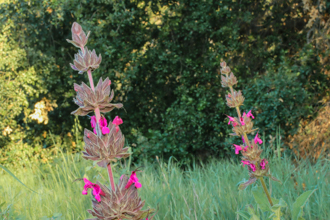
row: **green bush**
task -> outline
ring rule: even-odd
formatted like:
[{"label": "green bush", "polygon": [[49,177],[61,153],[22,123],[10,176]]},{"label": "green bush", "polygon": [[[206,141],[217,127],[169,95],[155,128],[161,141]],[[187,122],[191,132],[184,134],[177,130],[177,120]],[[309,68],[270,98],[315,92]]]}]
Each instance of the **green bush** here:
[{"label": "green bush", "polygon": [[[224,112],[230,112],[223,100],[224,94],[217,71],[221,59],[225,60],[238,77],[241,87],[237,88],[243,90],[246,100],[245,110],[249,110],[253,107],[259,114],[255,121],[261,131],[273,132],[279,124],[285,136],[294,132],[300,119],[307,118],[317,106],[312,104],[326,95],[329,84],[324,78],[317,56],[320,52],[311,45],[306,44],[306,31],[304,19],[310,18],[304,12],[299,0],[289,1],[238,1],[226,0],[218,1],[204,0],[155,1],[75,0],[39,1],[16,0],[0,4],[0,32],[4,45],[15,45],[5,53],[11,54],[11,65],[15,64],[16,71],[12,71],[2,58],[0,70],[6,73],[0,83],[1,88],[7,86],[9,91],[17,91],[21,88],[29,89],[16,100],[12,100],[15,110],[11,112],[9,100],[11,96],[2,89],[0,97],[6,107],[1,109],[0,127],[2,131],[8,125],[21,132],[0,137],[1,149],[10,144],[15,145],[20,139],[30,147],[38,146],[44,148],[48,148],[54,145],[50,137],[42,138],[43,132],[52,132],[59,141],[72,142],[67,136],[73,127],[74,117],[67,117],[76,107],[72,100],[74,95],[73,82],[80,83],[87,80],[87,76],[77,74],[68,66],[68,61],[72,62],[75,49],[64,40],[70,38],[70,28],[74,21],[80,22],[84,30],[90,30],[92,34],[88,44],[103,56],[100,70],[108,70],[102,73],[96,70],[94,74],[96,78],[107,75],[112,81],[116,96],[114,101],[125,101],[125,111],[115,110],[124,121],[122,128],[130,145],[137,144],[133,149],[136,161],[143,155],[152,159],[157,155],[167,157],[174,156],[181,160],[193,158],[197,156],[204,159],[211,155],[224,157],[232,155],[230,132]],[[56,102],[58,107],[48,113],[49,121],[47,125],[39,124],[27,116],[33,112],[34,105],[44,98]],[[81,127],[91,129],[87,118],[79,118]],[[26,72],[20,79],[17,74],[20,71]],[[5,84],[9,77],[13,80],[13,84]],[[145,138],[143,142],[138,143],[138,136]]]}]

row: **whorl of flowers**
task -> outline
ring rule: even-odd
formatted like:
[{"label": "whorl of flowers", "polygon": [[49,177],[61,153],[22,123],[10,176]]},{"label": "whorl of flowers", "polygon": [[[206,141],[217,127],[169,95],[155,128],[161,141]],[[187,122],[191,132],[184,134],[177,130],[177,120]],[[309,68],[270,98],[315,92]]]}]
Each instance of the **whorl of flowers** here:
[{"label": "whorl of flowers", "polygon": [[101,190],[104,194],[102,197],[101,202],[99,202],[95,199],[92,200],[93,210],[86,210],[91,214],[98,218],[88,219],[89,220],[98,220],[102,219],[111,220],[127,219],[134,220],[139,220],[147,217],[150,213],[156,211],[153,209],[141,210],[145,203],[145,201],[141,201],[141,199],[138,195],[137,187],[133,184],[126,188],[129,181],[129,179],[126,175],[122,175],[120,179],[118,184],[115,188],[115,192],[111,190],[104,185],[96,181],[96,184],[100,186]]}]

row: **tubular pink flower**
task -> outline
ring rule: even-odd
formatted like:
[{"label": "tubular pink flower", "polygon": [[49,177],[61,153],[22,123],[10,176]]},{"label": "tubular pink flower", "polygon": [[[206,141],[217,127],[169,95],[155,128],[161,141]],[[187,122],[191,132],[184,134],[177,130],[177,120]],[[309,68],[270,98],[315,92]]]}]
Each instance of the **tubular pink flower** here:
[{"label": "tubular pink flower", "polygon": [[119,130],[119,125],[123,123],[123,120],[118,116],[116,116],[113,121],[112,123],[115,125],[116,125],[116,132],[120,131]]},{"label": "tubular pink flower", "polygon": [[228,126],[232,120],[233,123],[234,122],[235,122],[234,118],[230,116],[226,116],[229,118]]},{"label": "tubular pink flower", "polygon": [[251,112],[251,110],[247,113],[247,117],[251,117],[250,116],[254,119],[254,117]]},{"label": "tubular pink flower", "polygon": [[95,128],[96,126],[96,117],[95,116],[91,116],[91,124],[92,128]]},{"label": "tubular pink flower", "polygon": [[[106,134],[108,134],[110,131],[108,127],[107,128],[107,124],[108,126],[107,121],[105,117],[101,117],[101,119],[99,121],[100,128],[101,130],[103,135]],[[96,118],[97,117],[93,116],[91,118],[91,125],[93,129],[94,127],[93,131],[96,135],[97,134],[96,131]]]},{"label": "tubular pink flower", "polygon": [[245,125],[243,117],[241,117],[240,120],[241,125],[244,126]]},{"label": "tubular pink flower", "polygon": [[100,196],[100,195],[105,196],[104,191],[103,193],[101,189],[98,185],[91,182],[86,178],[83,178],[84,182],[85,182],[84,189],[82,192],[83,195],[87,195],[88,193],[88,188],[94,189],[93,190],[93,195],[94,195],[96,200],[99,202],[101,201]]},{"label": "tubular pink flower", "polygon": [[249,165],[251,163],[248,161],[242,161],[244,160],[240,161],[243,163],[243,168],[245,165]]},{"label": "tubular pink flower", "polygon": [[242,134],[242,139],[243,143],[245,143],[244,136]]},{"label": "tubular pink flower", "polygon": [[242,150],[242,147],[238,145],[234,144],[235,148],[235,154],[239,154],[239,151]]},{"label": "tubular pink flower", "polygon": [[[243,151],[246,152],[248,148],[248,146],[244,147]],[[252,147],[252,146],[251,145],[251,147]]]},{"label": "tubular pink flower", "polygon": [[253,171],[254,173],[256,170],[256,166],[253,164],[249,164]]},{"label": "tubular pink flower", "polygon": [[135,183],[135,187],[137,188],[141,188],[142,186],[142,184],[137,181],[139,181],[136,175],[136,172],[134,171],[132,171],[132,173],[128,182],[126,186],[125,187],[126,189],[130,187],[132,183]]},{"label": "tubular pink flower", "polygon": [[258,132],[254,139],[255,144],[257,144],[257,141],[260,145],[261,144],[263,143],[261,139],[259,138],[258,137]]},{"label": "tubular pink flower", "polygon": [[260,164],[261,168],[264,169],[265,169],[266,164],[268,164],[268,161],[266,159],[262,159],[261,163]]}]

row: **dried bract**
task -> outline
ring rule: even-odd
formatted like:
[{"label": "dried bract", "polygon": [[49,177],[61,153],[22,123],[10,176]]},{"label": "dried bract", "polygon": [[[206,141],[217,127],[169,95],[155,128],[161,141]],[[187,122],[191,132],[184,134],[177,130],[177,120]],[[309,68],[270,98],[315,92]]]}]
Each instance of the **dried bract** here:
[{"label": "dried bract", "polygon": [[84,73],[82,72],[86,72],[89,70],[93,71],[98,68],[102,60],[102,57],[100,53],[99,58],[96,54],[95,50],[91,51],[86,47],[85,48],[82,52],[82,50],[79,50],[77,54],[75,54],[74,65],[70,63],[71,68],[77,71],[80,71],[77,73],[82,74]]},{"label": "dried bract", "polygon": [[77,93],[76,100],[74,97],[74,102],[80,107],[70,114],[84,116],[93,111],[98,107],[101,110],[99,111],[104,113],[112,111],[115,108],[120,108],[124,106],[120,103],[114,104],[110,103],[114,96],[114,91],[112,90],[110,95],[110,81],[107,77],[103,82],[101,77],[95,89],[95,92],[83,82],[81,86],[75,83],[74,88]]},{"label": "dried bract", "polygon": [[221,80],[222,87],[231,87],[236,84],[238,83],[237,79],[231,71],[230,76],[226,75],[227,76],[221,76],[222,82]]},{"label": "dried bract", "polygon": [[138,195],[137,188],[132,184],[127,190],[125,187],[127,184],[129,178],[125,175],[123,175],[118,185],[115,186],[115,191],[111,190],[97,181],[96,182],[101,188],[105,195],[106,196],[102,196],[101,202],[99,202],[95,199],[92,200],[93,210],[86,210],[91,214],[98,218],[88,219],[86,220],[99,220],[103,219],[110,220],[117,220],[121,219],[138,220],[143,219],[150,213],[156,211],[153,209],[141,210],[145,203],[145,201],[141,201],[141,199]]},{"label": "dried bract", "polygon": [[241,91],[233,91],[233,92],[230,97],[227,95],[226,94],[227,105],[231,108],[239,107],[239,106],[243,105],[244,100],[244,96],[243,98]]},{"label": "dried bract", "polygon": [[244,124],[240,123],[240,121],[236,116],[234,119],[237,124],[238,124],[237,126],[233,126],[232,130],[237,136],[241,136],[245,133],[248,134],[259,129],[251,129],[253,128],[253,124],[252,119],[246,116],[243,116],[240,118],[244,120]]},{"label": "dried bract", "polygon": [[108,127],[109,129],[109,133],[104,135],[100,137],[96,135],[91,131],[87,129],[84,130],[84,140],[85,144],[84,148],[86,152],[81,152],[83,153],[82,157],[87,160],[89,159],[94,161],[98,161],[98,166],[106,168],[111,161],[115,162],[119,159],[128,157],[131,154],[127,153],[128,147],[124,148],[125,140],[124,136],[120,129],[117,133],[116,127],[113,123],[109,123]]}]

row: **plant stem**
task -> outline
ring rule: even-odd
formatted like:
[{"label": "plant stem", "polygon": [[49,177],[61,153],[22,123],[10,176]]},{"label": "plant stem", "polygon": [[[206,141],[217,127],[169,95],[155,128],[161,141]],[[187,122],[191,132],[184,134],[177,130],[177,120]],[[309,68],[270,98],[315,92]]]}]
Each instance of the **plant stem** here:
[{"label": "plant stem", "polygon": [[113,178],[112,170],[111,166],[111,162],[110,162],[107,167],[108,168],[108,172],[111,185],[112,191],[115,191],[114,179]]},{"label": "plant stem", "polygon": [[259,177],[260,180],[262,185],[267,197],[269,202],[272,207],[273,205],[273,204],[269,193],[265,184],[263,177]]},{"label": "plant stem", "polygon": [[[96,120],[96,131],[98,136],[101,137],[102,135],[102,134],[99,123],[101,117],[100,112],[100,110],[98,106],[95,110]],[[110,182],[112,190],[115,191],[115,188],[113,176],[111,165],[111,163],[110,162],[107,166]],[[94,92],[95,92],[94,87],[93,80],[91,72],[91,70],[88,70],[88,76],[91,88],[93,91]]]}]

